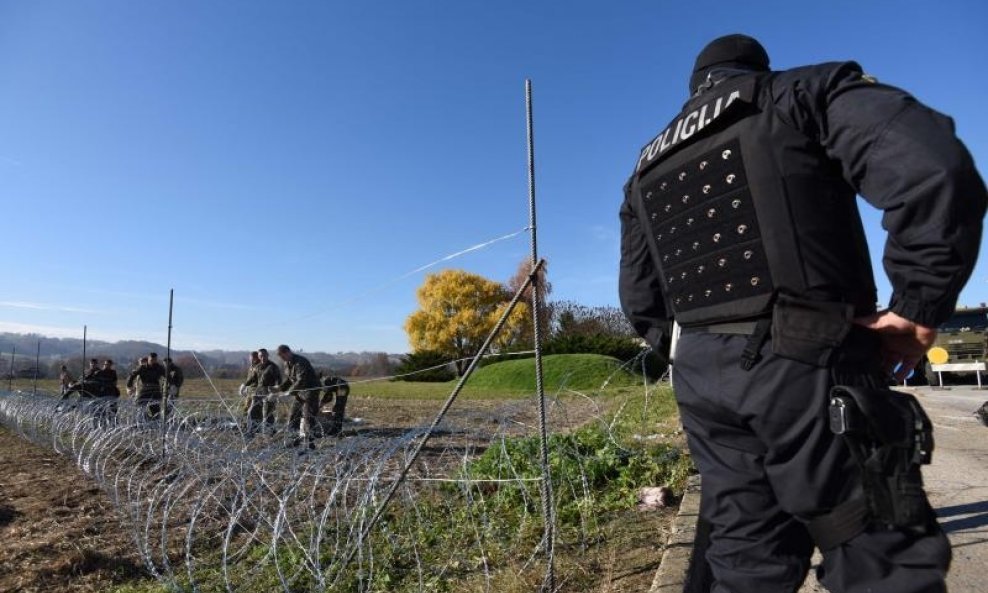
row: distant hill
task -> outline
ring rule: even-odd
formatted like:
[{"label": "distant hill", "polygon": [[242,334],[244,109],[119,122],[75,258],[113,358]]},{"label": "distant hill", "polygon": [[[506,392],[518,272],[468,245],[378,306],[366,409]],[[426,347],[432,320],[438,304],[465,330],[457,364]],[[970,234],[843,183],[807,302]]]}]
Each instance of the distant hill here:
[{"label": "distant hill", "polygon": [[[0,333],[0,373],[8,373],[11,350],[16,349],[15,369],[20,370],[27,366],[33,368],[39,339],[41,342],[41,370],[50,374],[52,368],[64,363],[78,364],[82,356],[83,340],[75,338],[54,338],[31,334]],[[130,368],[141,357],[155,351],[163,358],[166,351],[165,345],[144,341],[129,341],[110,342],[90,340],[86,344],[87,357],[110,358],[116,362],[118,370]],[[305,356],[319,369],[331,370],[337,374],[350,375],[356,367],[370,364],[383,353],[376,352],[340,352],[336,353],[304,352]],[[208,350],[195,353],[204,367],[211,372],[224,369],[231,371],[246,368],[246,361],[249,351]],[[172,350],[172,356],[175,361],[191,358],[191,350]],[[385,354],[391,364],[397,364],[401,358],[399,354]]]}]

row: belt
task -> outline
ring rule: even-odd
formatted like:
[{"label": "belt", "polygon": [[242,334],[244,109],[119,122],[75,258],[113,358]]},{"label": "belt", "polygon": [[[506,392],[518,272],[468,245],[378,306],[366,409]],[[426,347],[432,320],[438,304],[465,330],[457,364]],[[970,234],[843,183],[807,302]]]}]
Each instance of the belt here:
[{"label": "belt", "polygon": [[757,321],[745,321],[743,322],[734,322],[692,327],[684,327],[680,330],[682,334],[716,334],[739,335],[751,336],[756,332]]}]

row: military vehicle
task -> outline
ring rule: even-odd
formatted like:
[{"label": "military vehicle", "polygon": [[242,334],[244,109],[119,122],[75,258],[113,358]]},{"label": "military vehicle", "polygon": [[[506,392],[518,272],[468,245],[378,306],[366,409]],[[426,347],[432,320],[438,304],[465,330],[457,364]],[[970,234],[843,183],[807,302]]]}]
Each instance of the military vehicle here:
[{"label": "military vehicle", "polygon": [[[941,348],[947,352],[947,363],[970,363],[988,360],[988,306],[983,305],[979,307],[960,308],[955,311],[954,315],[938,328],[938,337],[931,351],[936,348]],[[931,364],[927,361],[925,365],[925,375],[931,385],[937,385],[939,381],[936,373],[932,371]],[[951,374],[943,373],[945,381]],[[928,358],[937,358],[932,355]]]}]

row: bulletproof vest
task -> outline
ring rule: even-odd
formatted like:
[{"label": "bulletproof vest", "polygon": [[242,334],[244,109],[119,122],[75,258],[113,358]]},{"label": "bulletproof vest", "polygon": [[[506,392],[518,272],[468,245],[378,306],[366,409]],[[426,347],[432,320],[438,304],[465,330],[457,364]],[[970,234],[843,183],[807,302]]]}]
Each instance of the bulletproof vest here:
[{"label": "bulletproof vest", "polygon": [[873,311],[876,296],[868,252],[853,189],[843,180],[839,166],[828,159],[819,143],[788,123],[775,109],[770,90],[772,73],[753,73],[728,78],[700,96],[690,100],[669,126],[642,150],[631,184],[632,204],[645,232],[651,255],[662,277],[667,309],[684,326],[748,319],[768,314],[777,294],[852,304],[861,313]]}]

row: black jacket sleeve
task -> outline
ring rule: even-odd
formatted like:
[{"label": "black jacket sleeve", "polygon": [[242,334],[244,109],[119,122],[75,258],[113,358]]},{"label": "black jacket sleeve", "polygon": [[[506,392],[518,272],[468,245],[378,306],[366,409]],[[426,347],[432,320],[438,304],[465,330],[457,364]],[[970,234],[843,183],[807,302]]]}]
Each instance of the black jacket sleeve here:
[{"label": "black jacket sleeve", "polygon": [[637,333],[659,354],[663,356],[667,354],[671,323],[666,312],[661,282],[655,265],[651,257],[643,230],[638,220],[631,202],[630,183],[625,186],[625,198],[620,209],[621,233],[621,255],[619,281],[619,292],[622,309]]},{"label": "black jacket sleeve", "polygon": [[865,75],[855,62],[841,62],[792,71],[776,80],[775,102],[797,127],[818,140],[830,158],[839,164],[844,178],[864,199],[884,212],[883,225],[888,234],[882,262],[893,288],[889,309],[921,325],[936,326],[952,315],[959,295],[974,268],[979,250],[986,205],[986,188],[967,149],[956,136],[952,119],[925,106],[903,90],[880,83]]}]

